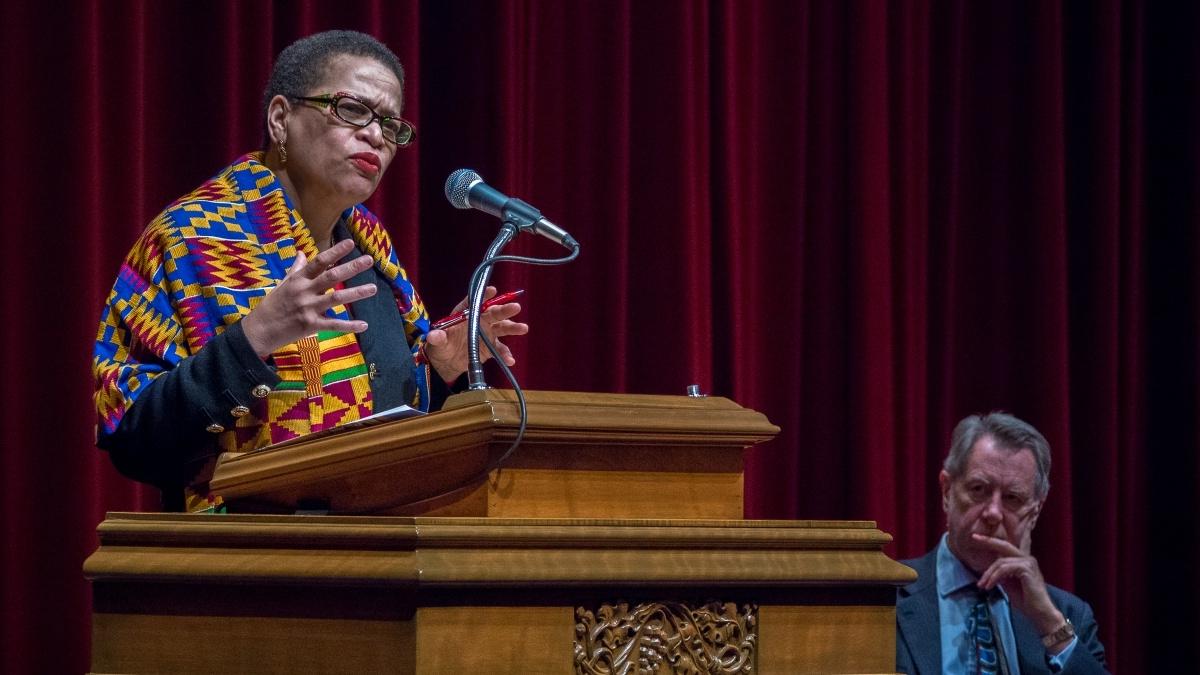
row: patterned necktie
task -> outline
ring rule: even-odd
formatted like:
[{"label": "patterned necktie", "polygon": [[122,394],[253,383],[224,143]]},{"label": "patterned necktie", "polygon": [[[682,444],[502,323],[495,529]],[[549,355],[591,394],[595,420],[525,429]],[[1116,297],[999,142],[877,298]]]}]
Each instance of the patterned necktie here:
[{"label": "patterned necktie", "polygon": [[972,609],[967,622],[967,632],[970,637],[976,662],[976,668],[975,672],[979,675],[995,675],[1000,672],[998,652],[999,647],[994,633],[986,595],[980,595],[978,601]]}]

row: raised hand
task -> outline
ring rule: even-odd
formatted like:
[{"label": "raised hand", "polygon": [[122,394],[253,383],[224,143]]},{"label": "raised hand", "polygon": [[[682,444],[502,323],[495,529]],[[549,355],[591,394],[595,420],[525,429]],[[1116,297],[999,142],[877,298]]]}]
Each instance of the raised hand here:
[{"label": "raised hand", "polygon": [[344,240],[307,261],[303,252],[299,252],[295,261],[283,280],[242,320],[243,330],[252,347],[261,358],[266,358],[277,349],[321,330],[360,333],[368,329],[365,321],[337,319],[326,316],[325,312],[335,305],[351,303],[374,295],[377,291],[375,284],[366,284],[330,292],[331,288],[370,268],[373,263],[371,256],[363,255],[340,266],[337,262],[352,251],[355,244],[350,240]]},{"label": "raised hand", "polygon": [[1002,586],[1012,606],[1030,619],[1041,635],[1054,631],[1064,623],[1064,617],[1051,600],[1037,560],[1029,552],[1029,533],[1027,532],[1019,548],[1004,538],[986,536],[978,533],[971,534],[974,540],[997,553],[997,558],[981,575],[977,585],[988,591],[998,585]]},{"label": "raised hand", "polygon": [[[432,330],[427,334],[425,352],[430,364],[445,381],[452,381],[467,370],[469,362],[467,339],[468,322],[463,322],[443,330]],[[496,348],[499,356],[506,365],[515,365],[515,358],[509,348],[499,338],[511,335],[524,335],[530,330],[527,324],[515,322],[510,319],[521,311],[520,303],[513,302],[494,306],[484,311],[480,318],[481,329]],[[496,296],[497,288],[490,286],[485,290],[484,300]],[[481,344],[481,361],[490,358],[490,352]],[[467,306],[468,300],[464,299],[453,310],[460,311]]]}]

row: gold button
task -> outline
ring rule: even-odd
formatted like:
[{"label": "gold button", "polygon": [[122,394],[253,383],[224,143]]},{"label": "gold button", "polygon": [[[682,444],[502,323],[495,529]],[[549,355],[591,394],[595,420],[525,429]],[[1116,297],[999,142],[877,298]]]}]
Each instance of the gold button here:
[{"label": "gold button", "polygon": [[266,398],[271,390],[267,385],[261,384],[256,386],[252,390],[252,395],[258,398]]},{"label": "gold button", "polygon": [[230,413],[233,417],[238,418],[242,417],[250,413],[250,409],[247,407],[242,405],[238,405],[230,410]]},{"label": "gold button", "polygon": [[212,423],[206,427],[206,431],[211,433],[218,434],[224,432],[225,428],[221,425],[217,423]]}]

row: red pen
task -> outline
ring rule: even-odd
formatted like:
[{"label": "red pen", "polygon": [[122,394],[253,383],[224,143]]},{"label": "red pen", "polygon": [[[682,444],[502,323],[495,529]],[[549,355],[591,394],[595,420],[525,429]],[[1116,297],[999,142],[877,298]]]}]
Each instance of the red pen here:
[{"label": "red pen", "polygon": [[[453,313],[434,322],[430,326],[431,330],[443,330],[466,320],[469,312],[464,309]],[[482,310],[484,311],[493,306],[507,303],[512,301],[524,293],[524,288],[519,290],[503,293],[484,301],[482,305]]]}]

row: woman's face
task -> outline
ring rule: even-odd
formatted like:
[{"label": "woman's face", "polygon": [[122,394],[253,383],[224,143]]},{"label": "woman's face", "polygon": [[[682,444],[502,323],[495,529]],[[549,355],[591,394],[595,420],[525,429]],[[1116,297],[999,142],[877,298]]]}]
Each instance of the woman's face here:
[{"label": "woman's face", "polygon": [[[287,173],[302,205],[319,203],[342,210],[364,201],[374,192],[397,150],[397,146],[384,139],[378,120],[365,127],[356,127],[335,117],[325,104],[292,100],[286,123]],[[342,92],[355,95],[381,116],[400,116],[402,100],[401,86],[393,72],[386,66],[372,58],[343,55],[331,60],[321,81],[312,91],[295,93],[308,96],[332,95]]]}]

